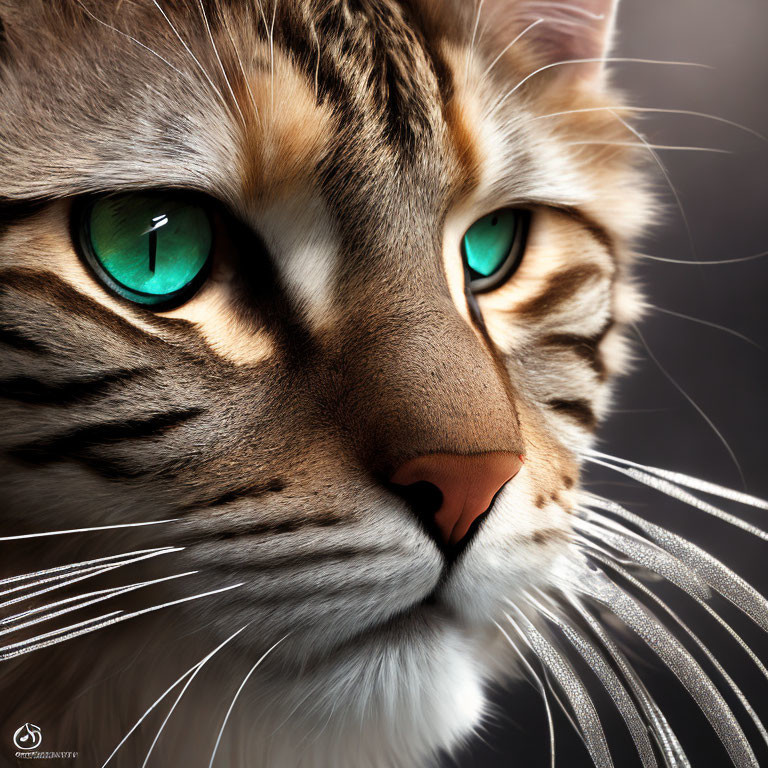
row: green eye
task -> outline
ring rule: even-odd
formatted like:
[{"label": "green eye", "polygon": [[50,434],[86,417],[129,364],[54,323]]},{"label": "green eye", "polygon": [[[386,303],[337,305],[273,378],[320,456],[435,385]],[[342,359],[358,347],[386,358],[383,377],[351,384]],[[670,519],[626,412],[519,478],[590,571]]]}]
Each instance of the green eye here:
[{"label": "green eye", "polygon": [[463,255],[468,274],[468,286],[472,292],[476,293],[492,289],[504,282],[514,272],[520,261],[524,248],[528,217],[525,211],[514,209],[501,209],[478,219],[465,233],[462,244]]},{"label": "green eye", "polygon": [[103,283],[114,292],[134,302],[157,309],[180,304],[194,293],[206,276],[213,238],[210,218],[204,208],[186,194],[170,193],[130,193],[100,197],[80,212],[80,236],[82,249],[87,260]]}]

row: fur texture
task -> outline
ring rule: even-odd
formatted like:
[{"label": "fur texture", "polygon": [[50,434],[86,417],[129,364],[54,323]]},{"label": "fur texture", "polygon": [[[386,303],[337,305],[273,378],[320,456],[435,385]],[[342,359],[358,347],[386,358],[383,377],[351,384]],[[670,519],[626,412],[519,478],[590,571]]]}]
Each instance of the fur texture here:
[{"label": "fur texture", "polygon": [[[99,765],[164,688],[237,630],[247,627],[199,674],[152,752],[157,765],[206,766],[219,724],[240,681],[265,650],[285,638],[256,671],[232,714],[217,757],[221,765],[335,768],[414,768],[468,738],[484,717],[484,684],[513,675],[517,663],[494,623],[523,588],[547,585],[557,559],[567,558],[581,453],[610,406],[610,381],[626,365],[622,331],[640,305],[629,274],[632,243],[650,215],[634,137],[612,111],[543,116],[618,103],[599,63],[545,66],[605,55],[612,24],[613,4],[487,0],[483,3],[379,0],[184,1],[2,0],[0,290],[3,531],[22,533],[174,518],[173,525],[18,542],[0,558],[2,577],[163,544],[186,548],[103,576],[109,586],[193,570],[197,574],[125,596],[124,607],[138,609],[237,583],[238,589],[171,608],[2,664],[0,718],[3,742],[21,721],[39,722],[51,748],[80,750],[85,765]],[[220,206],[213,273],[194,298],[171,312],[151,313],[107,293],[77,256],[69,228],[73,202],[89,193],[176,187],[194,190]],[[387,480],[403,461],[427,453],[481,454],[497,450],[525,454],[525,463],[452,567]],[[461,263],[461,237],[473,221],[507,205],[531,210],[531,230],[521,267],[509,282],[468,302]],[[116,755],[114,765],[140,766],[155,731],[141,728]]]}]

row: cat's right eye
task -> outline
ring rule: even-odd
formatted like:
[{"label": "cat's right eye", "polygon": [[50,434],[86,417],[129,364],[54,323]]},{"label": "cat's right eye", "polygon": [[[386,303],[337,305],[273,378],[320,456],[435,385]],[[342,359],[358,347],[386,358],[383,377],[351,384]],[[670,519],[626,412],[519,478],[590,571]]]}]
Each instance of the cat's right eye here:
[{"label": "cat's right eye", "polygon": [[467,277],[467,285],[472,294],[491,290],[499,286],[509,278],[517,268],[524,252],[528,226],[529,211],[513,208],[506,208],[491,213],[475,221],[465,234],[462,243],[462,251]]},{"label": "cat's right eye", "polygon": [[205,279],[208,272],[213,242],[212,220],[203,203],[198,199],[177,191],[157,192],[152,191],[104,195],[75,207],[73,229],[80,251],[99,281],[109,290],[130,301],[155,309],[169,309],[189,299]]}]

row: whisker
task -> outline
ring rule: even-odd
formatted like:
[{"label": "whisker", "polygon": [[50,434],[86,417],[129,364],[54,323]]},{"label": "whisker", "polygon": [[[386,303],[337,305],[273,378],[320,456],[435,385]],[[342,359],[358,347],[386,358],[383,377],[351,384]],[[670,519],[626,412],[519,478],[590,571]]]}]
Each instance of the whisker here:
[{"label": "whisker", "polygon": [[658,764],[653,753],[653,748],[647,734],[647,729],[636,707],[623,684],[598,649],[570,624],[530,595],[526,599],[544,616],[555,625],[582,657],[603,685],[623,719],[635,744],[644,768],[657,768]]},{"label": "whisker", "polygon": [[539,18],[529,25],[521,32],[508,44],[507,44],[482,73],[479,79],[484,80],[501,58],[521,39],[538,25],[545,21],[543,18]]},{"label": "whisker", "polygon": [[174,34],[190,57],[194,62],[224,107],[228,110],[229,106],[223,96],[220,90],[213,81],[206,70],[191,50],[157,0],[150,0],[163,17]]},{"label": "whisker", "polygon": [[82,9],[92,20],[126,38],[142,48],[160,60],[184,79],[189,79],[189,75],[181,71],[161,55],[137,39],[97,17],[85,6],[83,0],[75,0]]},{"label": "whisker", "polygon": [[20,613],[2,620],[0,624],[14,624],[26,617],[62,605],[71,603],[80,600],[79,604],[67,608],[49,613],[41,617],[4,629],[0,630],[0,635],[21,630],[28,627],[112,598],[144,587],[161,583],[197,573],[199,571],[190,571],[183,573],[136,583],[131,585],[100,590],[68,598]]},{"label": "whisker", "polygon": [[650,358],[672,385],[678,390],[709,426],[726,450],[734,464],[739,474],[743,486],[746,486],[746,481],[740,464],[733,450],[728,442],[723,435],[703,410],[682,387],[660,362],[650,348],[647,342],[637,326],[634,322],[631,327],[638,337]]},{"label": "whisker", "polygon": [[315,26],[313,21],[311,25],[312,33],[315,41],[317,52],[314,74],[314,83],[315,101],[319,100],[319,76],[320,58],[321,54],[319,37],[318,37]]},{"label": "whisker", "polygon": [[[584,685],[565,657],[555,649],[520,610],[510,602],[518,617],[520,627],[537,656],[549,670],[562,688],[573,709],[574,714],[588,751],[597,768],[614,768],[598,713]],[[512,621],[511,617],[505,614],[506,619]]]},{"label": "whisker", "polygon": [[0,537],[0,542],[5,541],[15,541],[36,538],[52,536],[108,530],[120,529],[165,524],[178,521],[179,517],[173,519],[169,519],[154,521],[120,524],[61,530],[29,534]]},{"label": "whisker", "polygon": [[68,570],[84,568],[93,565],[102,564],[113,560],[154,552],[159,552],[168,549],[168,547],[153,548],[114,555],[107,556],[86,561],[59,566],[35,572],[10,577],[0,580],[0,586],[21,581],[34,579],[52,574],[59,573]]},{"label": "whisker", "polygon": [[552,2],[548,2],[546,5],[547,9],[559,9],[575,15],[578,15],[593,21],[601,21],[605,19],[605,14],[597,14],[586,9],[564,3]]},{"label": "whisker", "polygon": [[641,464],[625,459],[596,451],[588,448],[585,453],[591,456],[611,461],[639,469],[666,479],[676,484],[681,485],[743,504],[768,511],[768,501],[740,491],[736,491],[711,482],[703,480],[678,472]]},{"label": "whisker", "polygon": [[645,148],[657,151],[676,151],[699,152],[728,155],[733,153],[729,150],[707,147],[652,144],[646,142],[616,141],[590,140],[578,141],[564,142],[562,146],[599,146],[632,147]]},{"label": "whisker", "polygon": [[257,120],[261,125],[261,117],[253,91],[248,77],[247,76],[241,56],[225,14],[223,20],[223,25],[226,30],[239,65],[243,80],[249,94],[249,99],[254,111]]},{"label": "whisker", "polygon": [[602,571],[589,567],[583,560],[578,568],[573,562],[569,580],[562,585],[564,589],[578,589],[579,592],[607,608],[639,636],[677,678],[696,702],[725,747],[733,763],[739,768],[756,768],[758,764],[749,742],[735,717],[719,691],[689,652],[663,625],[654,614],[623,591]]},{"label": "whisker", "polygon": [[737,122],[716,115],[690,110],[626,106],[625,104],[615,106],[591,107],[576,109],[564,110],[534,117],[533,119],[537,120],[573,114],[588,113],[606,111],[614,113],[621,111],[627,111],[639,113],[666,114],[690,116],[708,119],[717,122],[739,129],[763,141],[768,141],[766,137],[757,131]]},{"label": "whisker", "polygon": [[245,625],[231,635],[222,643],[206,656],[190,668],[181,676],[158,697],[142,715],[121,740],[104,762],[101,768],[105,768],[110,762],[122,746],[154,709],[164,700],[166,696],[186,678],[191,675],[196,673],[206,662],[222,648],[248,627],[250,625]]},{"label": "whisker", "polygon": [[[563,714],[571,726],[574,732],[584,746],[588,750],[585,738],[580,726],[571,714],[569,706],[564,702],[558,693],[550,678],[548,668],[537,654],[529,639],[512,617],[508,613],[503,613],[506,619],[537,660],[541,666],[541,672],[545,685]],[[507,602],[517,609],[520,608],[507,598]]]},{"label": "whisker", "polygon": [[267,656],[289,636],[285,636],[272,645],[257,661],[251,668],[241,683],[232,699],[221,726],[213,749],[209,763],[209,768],[212,768],[225,728],[238,698],[251,676]]},{"label": "whisker", "polygon": [[477,33],[480,21],[483,6],[485,0],[479,0],[471,37],[466,59],[465,66],[464,88],[466,89],[469,78],[469,72],[474,56],[474,49],[477,37]]},{"label": "whisker", "polygon": [[[594,514],[586,519],[574,519],[574,527],[627,556],[630,561],[639,565],[671,582],[690,595],[706,600],[711,596],[710,591],[697,574],[659,546],[633,533],[610,520],[599,520],[603,525],[597,525],[589,519],[595,519]],[[613,523],[614,531],[610,530],[606,527]]]},{"label": "whisker", "polygon": [[[736,696],[755,725],[764,741],[768,746],[768,732],[749,701],[741,690],[705,644],[701,640],[675,612],[659,597],[619,565],[611,563],[609,557],[604,560],[608,566],[612,568],[637,589],[656,603],[680,626],[699,648],[718,672],[731,690]],[[597,559],[603,559],[600,555]]]},{"label": "whisker", "polygon": [[551,768],[555,768],[556,761],[555,735],[553,719],[545,687],[540,678],[522,652],[501,625],[494,621],[494,623],[509,643],[515,652],[529,674],[543,701],[545,708],[549,732],[550,750],[550,764]]},{"label": "whisker", "polygon": [[645,473],[630,467],[622,468],[593,457],[586,457],[586,460],[632,478],[645,485],[707,513],[729,524],[739,528],[763,540],[768,541],[768,532],[743,520],[737,516],[727,512],[696,497],[663,478]]},{"label": "whisker", "polygon": [[31,592],[27,593],[0,603],[0,609],[15,604],[86,579],[116,570],[121,567],[162,555],[182,550],[182,548],[172,548],[139,556],[105,566],[94,566],[38,580],[34,582],[15,587],[0,593],[0,595],[6,595],[33,588],[39,585],[55,581],[59,583]]},{"label": "whisker", "polygon": [[614,111],[612,111],[613,116],[645,146],[665,179],[668,187],[671,191],[684,226],[691,253],[694,259],[698,258],[697,252],[691,226],[686,211],[679,193],[673,181],[669,172],[657,152],[660,147],[651,145],[644,135],[623,119]]},{"label": "whisker", "polygon": [[495,103],[493,109],[498,110],[504,102],[532,78],[545,71],[558,67],[577,64],[589,64],[600,63],[604,64],[617,63],[633,63],[668,66],[676,66],[709,69],[713,69],[711,66],[694,62],[675,61],[621,57],[597,57],[593,58],[571,59],[550,63],[542,66],[527,75],[521,80],[509,91]]},{"label": "whisker", "polygon": [[711,554],[684,538],[666,529],[649,522],[611,501],[592,496],[588,501],[590,505],[613,513],[642,530],[651,539],[694,571],[711,587],[740,610],[765,631],[768,632],[768,601],[752,586]]},{"label": "whisker", "polygon": [[666,263],[687,265],[706,266],[714,266],[727,265],[748,262],[767,257],[768,251],[744,257],[738,257],[733,259],[696,261],[674,259],[663,257],[659,257],[647,254],[636,254],[639,258]]},{"label": "whisker", "polygon": [[219,54],[219,52],[214,40],[209,22],[202,0],[198,0],[199,6],[212,48],[223,76],[224,80],[232,99],[232,101],[239,114],[244,127],[247,128],[247,123],[234,91]]},{"label": "whisker", "polygon": [[617,645],[607,634],[601,624],[597,621],[576,596],[570,593],[563,593],[569,602],[588,625],[591,631],[611,657],[635,696],[645,716],[650,724],[653,735],[668,765],[672,768],[690,768],[690,763],[670,725],[647,689]]},{"label": "whisker", "polygon": [[646,305],[651,309],[664,314],[698,323],[698,324],[719,330],[746,342],[762,351],[763,347],[745,335],[732,329],[722,325],[696,317],[659,307],[651,304]]},{"label": "whisker", "polygon": [[4,647],[0,647],[0,661],[2,661],[80,636],[121,622],[142,615],[168,607],[228,591],[242,586],[244,581],[236,584],[175,600],[126,614],[122,611],[117,611],[89,620],[98,623],[82,628],[87,622],[81,622],[77,624]]}]

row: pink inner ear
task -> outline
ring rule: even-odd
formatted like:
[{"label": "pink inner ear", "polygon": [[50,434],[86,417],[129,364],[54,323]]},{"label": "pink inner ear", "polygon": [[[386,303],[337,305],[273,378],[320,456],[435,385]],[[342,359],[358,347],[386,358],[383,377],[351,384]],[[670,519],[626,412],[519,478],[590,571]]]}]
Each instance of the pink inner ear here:
[{"label": "pink inner ear", "polygon": [[[498,23],[497,29],[505,28],[505,34],[513,35],[504,43],[496,36],[495,43],[502,47],[526,29],[525,37],[528,41],[529,50],[534,50],[541,66],[565,60],[602,58],[607,55],[612,37],[617,0],[563,0],[559,2],[543,0],[485,0],[484,4],[491,24]],[[602,66],[598,63],[593,66],[585,65],[574,65],[567,70],[577,77],[592,76],[600,72]]]}]

